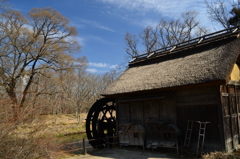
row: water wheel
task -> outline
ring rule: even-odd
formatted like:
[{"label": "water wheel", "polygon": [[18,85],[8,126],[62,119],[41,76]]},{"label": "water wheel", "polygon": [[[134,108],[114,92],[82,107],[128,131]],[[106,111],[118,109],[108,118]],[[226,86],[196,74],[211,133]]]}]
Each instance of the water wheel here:
[{"label": "water wheel", "polygon": [[[107,98],[103,98],[99,100],[98,100],[93,104],[88,113],[86,121],[86,131],[89,142],[94,148],[100,148],[106,146],[106,136],[112,137],[112,136],[116,135],[116,106],[114,100],[115,99]],[[111,142],[112,138],[110,138]]]}]

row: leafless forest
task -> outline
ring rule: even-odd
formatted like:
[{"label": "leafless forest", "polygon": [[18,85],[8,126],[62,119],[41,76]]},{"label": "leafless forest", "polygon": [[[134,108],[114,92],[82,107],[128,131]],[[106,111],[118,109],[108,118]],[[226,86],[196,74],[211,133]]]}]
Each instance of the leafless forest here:
[{"label": "leafless forest", "polygon": [[[87,58],[80,55],[75,59],[74,53],[81,53],[81,44],[78,44],[77,37],[78,34],[74,26],[70,26],[69,20],[56,10],[49,8],[34,8],[24,15],[19,11],[11,9],[6,0],[0,0],[0,7],[1,11],[0,18],[0,112],[0,158],[10,159],[15,158],[54,158],[54,152],[59,148],[53,143],[54,137],[45,131],[53,125],[46,124],[46,120],[43,117],[47,115],[76,114],[79,119],[81,113],[87,112],[94,102],[99,99],[102,91],[119,75],[117,71],[112,71],[101,74],[94,74],[87,72],[88,63]],[[131,58],[142,53],[150,52],[156,49],[172,45],[205,34],[208,30],[201,26],[197,17],[198,13],[194,11],[181,14],[180,19],[168,21],[163,19],[159,22],[157,26],[149,26],[136,36],[126,32],[125,40],[126,42],[126,56]],[[228,20],[231,15],[237,16],[237,12],[230,13],[233,5],[229,2],[230,10],[222,0],[211,0],[211,2],[206,0],[206,7],[212,21],[217,23],[226,28],[230,26]],[[144,46],[145,50],[138,50],[141,44]]]},{"label": "leafless forest", "polygon": [[[76,29],[69,25],[69,20],[57,11],[51,8],[34,8],[25,15],[18,11],[4,8],[5,9],[0,16],[0,41],[1,45],[0,50],[0,130],[0,158],[45,158],[52,156],[50,150],[56,149],[56,145],[50,145],[54,143],[50,140],[55,138],[46,130],[55,125],[46,124],[47,121],[43,118],[47,115],[76,114],[76,118],[80,118],[80,114],[87,111],[96,100],[100,98],[100,94],[104,88],[116,78],[116,71],[112,71],[102,74],[92,74],[87,72],[88,63],[86,57],[74,58],[74,53],[80,53],[81,47],[76,39],[77,33]],[[1,5],[6,1],[0,1]]]}]

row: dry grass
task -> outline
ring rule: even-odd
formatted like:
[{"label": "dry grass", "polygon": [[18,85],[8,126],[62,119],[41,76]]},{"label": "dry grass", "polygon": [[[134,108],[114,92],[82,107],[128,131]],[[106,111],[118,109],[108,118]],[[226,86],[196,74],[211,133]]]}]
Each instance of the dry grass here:
[{"label": "dry grass", "polygon": [[[78,133],[85,132],[85,120],[86,114],[81,114],[81,120],[80,124],[77,120],[76,116],[71,114],[67,114],[65,115],[42,115],[38,117],[37,117],[30,123],[22,123],[17,126],[17,129],[15,129],[14,134],[20,137],[33,133],[35,133],[36,136],[40,135],[48,135],[52,136],[61,135],[77,134]],[[38,129],[38,131],[35,130]]]},{"label": "dry grass", "polygon": [[76,134],[80,133],[85,132],[85,124],[86,114],[84,113],[82,114],[81,115],[81,120],[80,124],[77,120],[77,118],[74,114],[58,115],[52,115],[40,116],[40,118],[44,118],[45,122],[46,128],[44,131],[44,134],[47,135],[51,135],[55,136],[62,135],[67,135]]},{"label": "dry grass", "polygon": [[240,150],[238,150],[232,153],[215,152],[213,152],[203,155],[202,158],[207,159],[240,159]]},{"label": "dry grass", "polygon": [[77,134],[81,132],[85,132],[85,123],[86,114],[82,114],[81,123],[78,122],[76,116],[69,114],[65,115],[47,115],[35,116],[34,119],[28,120],[25,119],[19,122],[0,122],[0,129],[1,130],[0,137],[0,158],[4,158],[8,159],[15,158],[24,158],[28,159],[41,158],[56,158],[59,156],[63,156],[68,155],[62,152],[62,146],[59,142],[59,138],[64,136],[73,134]]}]

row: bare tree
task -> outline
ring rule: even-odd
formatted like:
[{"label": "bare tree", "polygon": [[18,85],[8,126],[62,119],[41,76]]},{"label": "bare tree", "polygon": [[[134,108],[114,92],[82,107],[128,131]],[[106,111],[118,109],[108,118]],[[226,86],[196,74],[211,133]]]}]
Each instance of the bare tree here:
[{"label": "bare tree", "polygon": [[140,38],[141,38],[143,42],[142,44],[146,47],[146,51],[149,52],[153,51],[157,49],[156,46],[157,46],[158,38],[157,31],[158,33],[158,28],[153,29],[153,28],[149,26],[150,27],[146,27],[148,28],[144,29],[142,33],[140,33]]},{"label": "bare tree", "polygon": [[[42,73],[41,70],[46,69],[59,70],[67,68],[61,68],[62,64],[71,59],[71,57],[68,53],[77,51],[80,47],[74,37],[78,34],[75,28],[69,26],[69,20],[56,11],[50,8],[35,8],[28,12],[28,14],[25,18],[19,11],[9,10],[1,14],[0,30],[1,32],[0,41],[1,45],[0,50],[0,69],[1,67],[0,85],[4,87],[8,95],[11,100],[15,118],[17,118],[17,114],[23,106],[30,87],[33,82],[36,75]],[[25,78],[22,91],[19,92],[18,87],[18,83]]]},{"label": "bare tree", "polygon": [[34,109],[38,108],[39,114],[71,114],[75,113],[80,120],[80,114],[89,110],[92,105],[97,99],[101,98],[101,94],[103,90],[107,87],[107,85],[113,82],[118,74],[118,72],[114,71],[110,71],[101,75],[92,74],[87,72],[87,62],[85,57],[80,57],[82,58],[74,59],[68,63],[66,62],[62,67],[70,69],[65,70],[60,70],[56,72],[48,69],[42,69],[41,74],[37,74],[34,79],[28,91],[28,95],[25,101],[28,103],[28,107]]},{"label": "bare tree", "polygon": [[235,2],[231,0],[205,0],[205,3],[209,17],[214,23],[214,25],[216,25],[220,24],[221,27],[225,28],[229,28],[230,26],[229,19],[231,15],[230,13],[232,9],[238,5],[236,1]]},{"label": "bare tree", "polygon": [[137,43],[138,41],[142,41],[142,43],[145,48],[144,52],[151,52],[155,50],[174,45],[178,43],[184,42],[196,37],[196,36],[200,36],[205,34],[209,31],[200,25],[200,23],[197,19],[197,17],[198,13],[194,11],[190,11],[185,13],[181,14],[181,18],[177,20],[172,20],[168,21],[163,19],[159,22],[157,26],[153,27],[146,27],[139,35],[140,40],[136,38],[136,36],[129,33],[126,34],[125,39],[127,45],[126,47],[126,51],[129,56],[130,54],[130,57],[134,57],[139,54],[139,52],[137,48]]},{"label": "bare tree", "polygon": [[11,8],[11,4],[7,1],[9,0],[0,0],[0,10],[4,10],[9,9]]},{"label": "bare tree", "polygon": [[139,53],[137,49],[138,39],[137,41],[136,36],[131,34],[127,32],[125,36],[125,40],[126,44],[127,45],[125,49],[127,54],[129,57],[133,57],[139,55]]}]

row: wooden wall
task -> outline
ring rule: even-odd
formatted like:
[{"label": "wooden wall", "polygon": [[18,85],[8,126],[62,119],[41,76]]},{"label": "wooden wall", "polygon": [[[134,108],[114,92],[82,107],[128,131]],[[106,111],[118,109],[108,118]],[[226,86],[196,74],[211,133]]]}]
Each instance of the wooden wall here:
[{"label": "wooden wall", "polygon": [[[187,123],[186,120],[204,121],[208,121],[211,123],[207,125],[206,133],[205,148],[210,151],[218,150],[222,150],[220,130],[219,114],[220,92],[220,86],[207,86],[205,87],[199,87],[182,89],[178,89],[173,91],[168,95],[161,99],[155,100],[135,101],[123,102],[118,102],[117,107],[117,115],[118,125],[131,123],[134,124],[140,124],[146,126],[146,122],[160,122],[167,121],[175,125],[179,128],[182,133],[182,139],[184,140],[186,128]],[[191,144],[190,144],[193,150],[197,148],[198,134],[199,127],[198,123],[194,123]],[[117,99],[120,101],[125,97],[122,97],[122,99]],[[161,92],[158,93],[161,95]]]},{"label": "wooden wall", "polygon": [[151,122],[168,121],[172,123],[176,124],[176,111],[175,100],[172,100],[171,96],[168,97],[160,100],[139,101],[131,102],[118,103],[117,106],[117,114],[118,124],[125,124],[129,123],[136,124],[140,124],[144,126],[146,122]]},{"label": "wooden wall", "polygon": [[[185,137],[185,133],[187,125],[186,120],[191,120],[204,122],[208,121],[211,124],[207,124],[205,138],[205,150],[210,151],[223,150],[223,145],[221,145],[222,140],[221,129],[221,122],[219,117],[220,99],[220,86],[208,86],[204,87],[197,87],[195,88],[178,90],[176,93],[177,116],[177,120],[178,120],[177,124],[178,128],[182,131]],[[193,126],[192,137],[190,145],[193,149],[197,149],[197,144],[199,132],[199,123],[195,122]]]},{"label": "wooden wall", "polygon": [[235,149],[239,149],[240,147],[239,143],[240,129],[240,107],[239,109],[240,101],[240,86],[238,85],[229,85],[227,86],[222,86],[221,92],[222,104],[223,120],[224,134],[226,149],[227,152],[232,151]]}]

